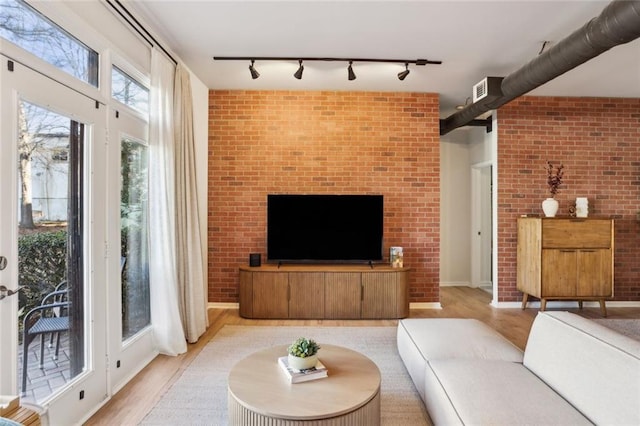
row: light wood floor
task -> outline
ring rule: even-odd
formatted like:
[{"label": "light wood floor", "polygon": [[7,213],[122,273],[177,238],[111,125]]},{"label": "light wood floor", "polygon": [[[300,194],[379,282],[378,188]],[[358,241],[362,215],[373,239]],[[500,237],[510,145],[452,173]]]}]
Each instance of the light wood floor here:
[{"label": "light wood floor", "polygon": [[[209,309],[209,316],[211,325],[201,339],[195,344],[189,345],[187,353],[176,357],[158,356],[91,418],[85,425],[136,425],[152,408],[165,392],[169,388],[216,333],[226,324],[247,325],[307,325],[346,326],[397,325],[397,320],[249,320],[239,317],[237,309]],[[441,292],[441,301],[442,309],[411,310],[411,317],[421,318],[438,317],[445,318],[449,317],[476,318],[490,325],[519,347],[524,349],[531,325],[538,309],[497,309],[490,306],[491,296],[482,290],[463,287],[442,287]],[[608,318],[640,318],[640,308],[608,308]],[[600,308],[585,308],[579,311],[576,306],[574,312],[590,318],[601,318]]]}]

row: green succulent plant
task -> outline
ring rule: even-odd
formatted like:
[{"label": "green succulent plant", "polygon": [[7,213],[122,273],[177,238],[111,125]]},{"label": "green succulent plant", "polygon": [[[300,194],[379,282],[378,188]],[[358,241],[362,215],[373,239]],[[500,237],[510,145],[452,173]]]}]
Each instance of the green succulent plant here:
[{"label": "green succulent plant", "polygon": [[288,354],[298,357],[303,358],[309,357],[315,355],[319,351],[320,347],[314,340],[301,337],[293,342],[288,348]]}]

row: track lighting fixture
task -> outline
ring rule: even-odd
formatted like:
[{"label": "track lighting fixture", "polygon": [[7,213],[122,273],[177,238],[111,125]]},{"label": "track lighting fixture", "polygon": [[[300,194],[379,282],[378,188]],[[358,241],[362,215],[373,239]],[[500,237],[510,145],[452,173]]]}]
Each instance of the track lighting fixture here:
[{"label": "track lighting fixture", "polygon": [[294,61],[298,61],[299,65],[298,70],[294,73],[294,77],[299,80],[301,79],[304,71],[303,61],[343,61],[349,64],[347,69],[348,75],[348,80],[352,81],[357,78],[352,66],[353,62],[391,63],[405,64],[405,70],[397,74],[398,78],[402,81],[408,76],[410,72],[408,68],[409,63],[421,66],[434,64],[439,66],[443,61],[438,61],[423,59],[409,60],[411,59],[384,59],[362,58],[343,58],[321,57],[261,57],[257,56],[249,57],[228,57],[214,56],[213,60],[233,60],[237,61],[246,60],[252,61],[249,67],[252,79],[257,79],[260,75],[254,67],[255,60],[266,61],[284,61],[289,62]]},{"label": "track lighting fixture", "polygon": [[408,68],[408,63],[405,63],[405,70],[397,74],[399,80],[403,81],[409,74],[410,72]]},{"label": "track lighting fixture", "polygon": [[349,61],[348,72],[348,80],[351,81],[355,80],[356,78],[356,76],[353,70],[352,65],[353,61]]},{"label": "track lighting fixture", "polygon": [[299,60],[299,66],[298,70],[294,73],[294,77],[299,80],[302,78],[304,67],[302,64],[303,60]]},{"label": "track lighting fixture", "polygon": [[256,79],[261,76],[260,75],[259,72],[255,69],[254,64],[255,60],[251,60],[251,64],[249,67],[250,72],[252,79]]}]

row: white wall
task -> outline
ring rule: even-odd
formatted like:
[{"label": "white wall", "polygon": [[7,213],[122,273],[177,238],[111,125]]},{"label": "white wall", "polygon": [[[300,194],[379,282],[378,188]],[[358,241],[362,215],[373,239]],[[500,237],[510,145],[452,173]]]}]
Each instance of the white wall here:
[{"label": "white wall", "polygon": [[441,206],[440,229],[440,285],[444,286],[453,285],[470,285],[471,274],[470,247],[470,215],[471,211],[470,200],[470,153],[467,129],[458,129],[442,137],[440,145],[441,150],[440,179]]},{"label": "white wall", "polygon": [[209,91],[202,81],[197,78],[191,71],[190,73],[193,101],[193,115],[196,163],[197,184],[197,192],[200,223],[200,232],[201,238],[203,259],[202,263],[203,267],[203,277],[204,283],[208,283],[207,257],[207,211],[208,207],[207,203],[208,181],[208,95]]},{"label": "white wall", "polygon": [[491,162],[493,157],[492,150],[492,144],[493,134],[497,133],[495,130],[491,133],[487,134],[484,127],[474,127],[469,130],[469,160],[471,165],[483,163]]}]

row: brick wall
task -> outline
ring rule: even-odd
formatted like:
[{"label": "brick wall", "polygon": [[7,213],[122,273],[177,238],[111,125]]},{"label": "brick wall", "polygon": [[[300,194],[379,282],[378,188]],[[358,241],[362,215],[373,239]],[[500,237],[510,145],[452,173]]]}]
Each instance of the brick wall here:
[{"label": "brick wall", "polygon": [[238,302],[238,267],[247,264],[250,251],[266,254],[266,198],[269,193],[383,194],[385,203],[384,254],[387,261],[389,247],[396,244],[404,247],[405,265],[411,267],[410,298],[411,302],[433,302],[439,300],[439,221],[440,211],[439,188],[439,103],[437,94],[368,92],[209,91],[209,130],[208,265],[210,302]]},{"label": "brick wall", "polygon": [[500,287],[500,301],[521,301],[521,293],[516,290],[516,219],[521,214],[542,214],[540,202],[548,196],[545,169],[547,160],[565,165],[564,183],[556,196],[560,203],[559,215],[568,215],[568,207],[575,203],[575,197],[589,197],[589,215],[615,218],[615,301],[640,300],[640,223],[635,217],[640,208],[640,99],[574,98],[550,97],[521,97],[498,110],[498,271]]}]

